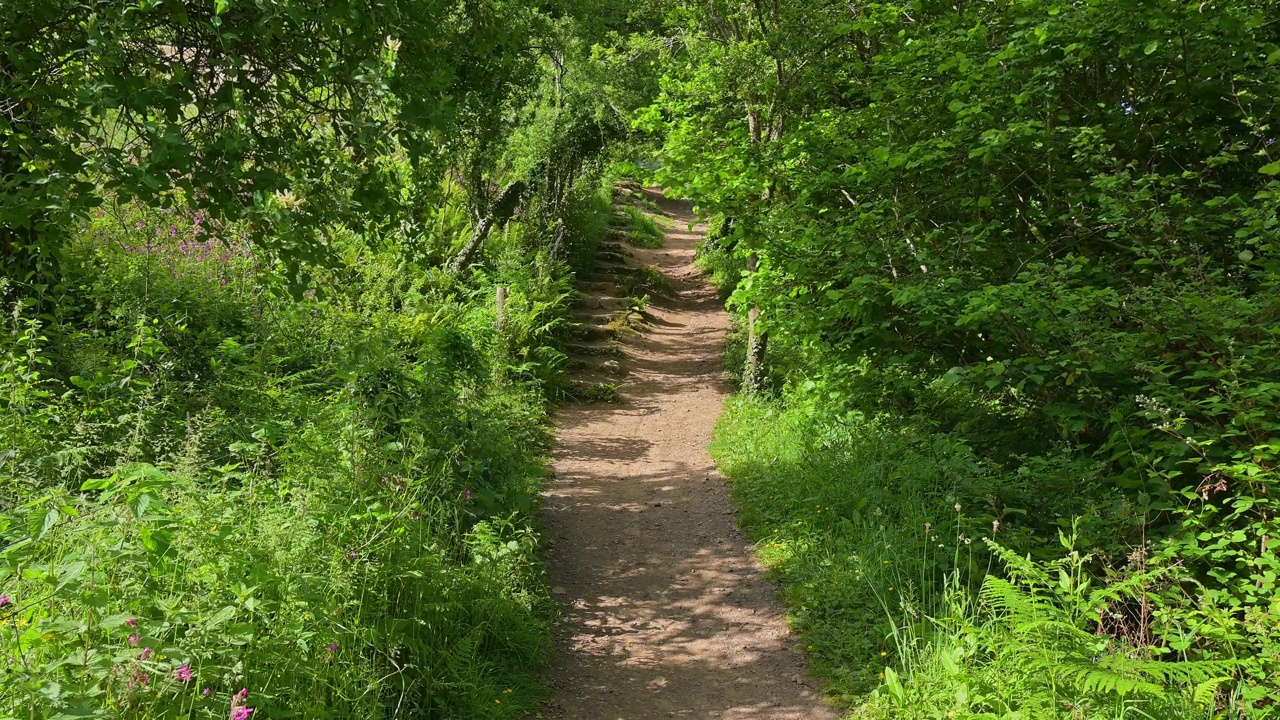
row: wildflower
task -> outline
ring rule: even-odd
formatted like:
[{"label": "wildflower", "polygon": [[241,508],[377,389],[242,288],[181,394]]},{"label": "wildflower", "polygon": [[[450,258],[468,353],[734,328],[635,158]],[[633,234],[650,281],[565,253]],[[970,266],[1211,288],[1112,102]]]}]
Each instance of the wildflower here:
[{"label": "wildflower", "polygon": [[138,635],[134,634],[129,636],[128,640],[129,644],[133,645],[137,645],[140,641],[140,637]]},{"label": "wildflower", "polygon": [[233,709],[229,720],[248,720],[254,711],[254,708],[246,706],[238,706]]},{"label": "wildflower", "polygon": [[885,657],[887,656],[887,652],[883,651],[880,654],[881,657]]},{"label": "wildflower", "polygon": [[470,489],[464,489],[464,497],[467,502],[471,502],[472,498],[472,494]]},{"label": "wildflower", "polygon": [[184,683],[190,682],[192,675],[189,664],[184,664],[173,671],[173,674],[176,679]]},{"label": "wildflower", "polygon": [[962,511],[962,507],[960,503],[956,503],[954,507],[954,508],[957,513],[961,513]]},{"label": "wildflower", "polygon": [[997,533],[1000,525],[999,519],[993,520],[992,525],[992,532],[994,536]]},{"label": "wildflower", "polygon": [[211,688],[207,687],[203,689],[202,695],[205,697],[210,697],[211,693]]},{"label": "wildflower", "polygon": [[336,653],[339,649],[339,645],[336,643],[331,643],[328,647],[328,651],[331,653]]},{"label": "wildflower", "polygon": [[146,673],[140,673],[137,677],[138,684],[143,685],[147,685],[149,682],[149,675]]},{"label": "wildflower", "polygon": [[4,607],[13,603],[9,595],[6,593],[4,594],[0,594],[0,607]]},{"label": "wildflower", "polygon": [[145,660],[149,659],[152,654],[152,648],[144,648],[140,656],[140,659],[145,661]]},{"label": "wildflower", "polygon": [[924,531],[927,536],[930,532],[932,527],[931,523],[925,523],[924,526]]},{"label": "wildflower", "polygon": [[125,620],[125,624],[131,627],[136,627],[138,622],[136,618],[130,618]]}]

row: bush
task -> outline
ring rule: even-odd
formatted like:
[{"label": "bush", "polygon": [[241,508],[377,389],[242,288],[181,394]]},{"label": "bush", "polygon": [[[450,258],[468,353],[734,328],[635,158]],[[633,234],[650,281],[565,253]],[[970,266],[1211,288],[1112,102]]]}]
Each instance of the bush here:
[{"label": "bush", "polygon": [[[239,703],[267,716],[377,717],[408,712],[432,718],[521,716],[541,699],[537,672],[546,655],[552,603],[543,582],[532,515],[548,442],[544,389],[558,377],[558,343],[571,300],[563,265],[525,253],[516,224],[491,245],[489,262],[463,285],[413,260],[414,242],[371,243],[352,234],[334,244],[343,264],[314,270],[315,298],[292,301],[229,227],[210,228],[200,217],[121,206],[93,221],[67,257],[69,294],[53,315],[37,314],[21,301],[7,308],[8,350],[0,370],[2,479],[0,483],[0,648],[9,660],[0,694],[0,716],[224,717]],[[502,329],[495,328],[493,286],[510,287]],[[587,232],[603,224],[583,208],[576,222]]]}]

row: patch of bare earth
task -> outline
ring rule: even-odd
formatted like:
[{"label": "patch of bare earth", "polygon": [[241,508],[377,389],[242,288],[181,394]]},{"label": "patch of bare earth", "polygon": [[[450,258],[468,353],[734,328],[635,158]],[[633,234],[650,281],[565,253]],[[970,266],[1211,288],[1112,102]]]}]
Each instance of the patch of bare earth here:
[{"label": "patch of bare earth", "polygon": [[[736,527],[729,492],[706,451],[727,390],[721,374],[722,342],[729,322],[716,295],[693,267],[694,250],[705,229],[686,230],[695,219],[688,205],[664,199],[657,190],[645,191],[659,206],[654,216],[667,228],[666,247],[655,250],[610,246],[623,262],[583,281],[582,323],[589,324],[582,347],[584,379],[620,381],[619,402],[565,406],[557,413],[558,441],[552,462],[556,476],[544,493],[545,520],[551,543],[550,570],[553,588],[565,611],[558,633],[559,654],[547,676],[552,690],[542,716],[567,720],[640,720],[669,717],[732,720],[832,719],[838,717],[808,681],[772,588]],[[668,278],[676,297],[652,302],[641,331],[614,334],[600,324],[617,320],[619,283],[632,267],[656,266]]]}]

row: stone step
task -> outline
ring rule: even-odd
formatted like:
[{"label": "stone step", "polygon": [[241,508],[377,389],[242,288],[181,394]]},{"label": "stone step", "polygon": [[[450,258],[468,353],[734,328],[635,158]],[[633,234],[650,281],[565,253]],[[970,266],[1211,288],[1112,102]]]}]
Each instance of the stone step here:
[{"label": "stone step", "polygon": [[575,284],[576,288],[584,294],[589,293],[608,294],[617,290],[617,283],[610,280],[604,280],[600,281],[580,281]]},{"label": "stone step", "polygon": [[572,358],[603,357],[621,357],[623,353],[622,346],[614,340],[592,342],[588,341],[567,342],[564,347],[564,352]]},{"label": "stone step", "polygon": [[579,300],[578,305],[579,309],[626,310],[632,306],[632,299],[623,297],[597,296],[585,296]]},{"label": "stone step", "polygon": [[579,324],[574,326],[570,332],[571,336],[580,340],[585,340],[589,341],[598,340],[607,340],[615,338],[618,335],[616,330],[604,326],[585,324]]}]

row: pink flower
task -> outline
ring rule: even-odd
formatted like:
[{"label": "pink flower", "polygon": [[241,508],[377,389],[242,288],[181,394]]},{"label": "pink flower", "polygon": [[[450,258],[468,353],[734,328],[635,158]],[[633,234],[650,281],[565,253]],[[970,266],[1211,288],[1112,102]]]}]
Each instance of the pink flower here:
[{"label": "pink flower", "polygon": [[138,635],[134,634],[129,636],[128,640],[129,644],[133,645],[137,645],[140,641],[140,637]]},{"label": "pink flower", "polygon": [[125,624],[131,627],[136,627],[138,622],[134,617],[129,619],[125,620]]},{"label": "pink flower", "polygon": [[472,493],[470,489],[464,489],[464,496],[466,501],[469,502],[472,500]]},{"label": "pink flower", "polygon": [[4,607],[13,603],[9,595],[7,594],[0,594],[0,607]]},{"label": "pink flower", "polygon": [[147,673],[141,673],[137,676],[137,680],[140,685],[147,685],[149,682],[149,677]]},{"label": "pink flower", "polygon": [[191,670],[189,664],[184,664],[173,671],[174,677],[181,682],[186,683],[190,681],[192,677]]},{"label": "pink flower", "polygon": [[328,647],[328,651],[331,653],[336,653],[339,649],[339,645],[336,643],[331,643]]},{"label": "pink flower", "polygon": [[211,694],[211,688],[207,687],[203,689],[202,695],[205,697],[209,697]]},{"label": "pink flower", "polygon": [[254,708],[246,706],[240,706],[233,709],[229,720],[248,720],[254,711]]},{"label": "pink flower", "polygon": [[152,654],[152,648],[144,648],[139,658],[144,661],[150,658]]}]

